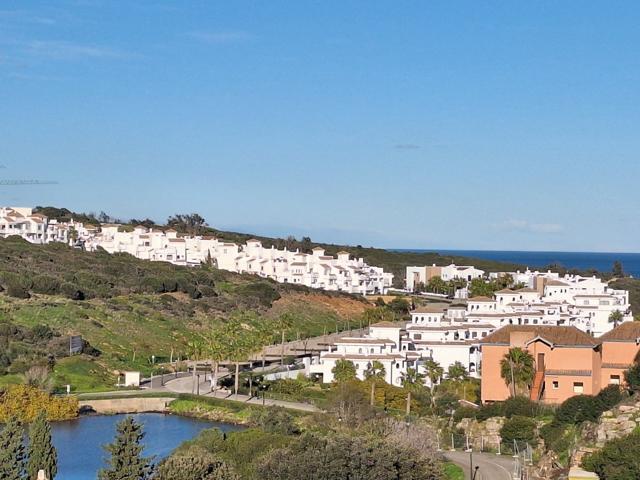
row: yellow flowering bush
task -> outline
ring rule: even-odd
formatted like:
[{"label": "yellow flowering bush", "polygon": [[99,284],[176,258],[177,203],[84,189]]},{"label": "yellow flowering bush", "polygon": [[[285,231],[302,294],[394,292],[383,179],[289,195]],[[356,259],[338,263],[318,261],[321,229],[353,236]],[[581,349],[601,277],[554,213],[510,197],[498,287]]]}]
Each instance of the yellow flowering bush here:
[{"label": "yellow flowering bush", "polygon": [[35,387],[24,385],[11,385],[0,391],[0,422],[4,423],[11,417],[16,417],[23,422],[29,423],[34,420],[38,413],[44,410],[49,421],[65,420],[77,417],[78,413],[78,400],[74,397],[59,397],[53,396]]}]

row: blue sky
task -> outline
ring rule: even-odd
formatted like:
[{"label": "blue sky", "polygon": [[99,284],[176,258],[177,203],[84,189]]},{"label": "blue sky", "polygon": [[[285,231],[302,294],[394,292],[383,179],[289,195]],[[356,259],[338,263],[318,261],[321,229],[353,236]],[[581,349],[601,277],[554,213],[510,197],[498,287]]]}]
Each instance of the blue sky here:
[{"label": "blue sky", "polygon": [[176,212],[199,211],[213,226],[271,235],[310,235],[313,239],[384,247],[625,251],[640,251],[639,127],[640,123],[640,4],[636,2],[548,2],[218,1],[189,2],[70,0],[47,2],[3,0],[0,4],[0,164],[0,177],[54,179],[59,185],[0,187],[0,204],[23,205],[49,204],[84,211],[105,211],[123,218],[148,216],[159,221]]}]

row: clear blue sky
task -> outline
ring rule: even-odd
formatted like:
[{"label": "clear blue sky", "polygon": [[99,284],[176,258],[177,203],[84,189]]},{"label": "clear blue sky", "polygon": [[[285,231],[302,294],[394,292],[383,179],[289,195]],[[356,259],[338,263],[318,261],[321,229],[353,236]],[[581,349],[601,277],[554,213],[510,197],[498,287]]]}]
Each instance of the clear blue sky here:
[{"label": "clear blue sky", "polygon": [[123,218],[148,216],[159,221],[176,212],[199,211],[213,226],[266,234],[308,234],[315,240],[393,247],[624,251],[640,251],[640,161],[640,2],[604,2],[296,1],[192,1],[188,2],[69,0],[43,2],[3,0],[0,4],[0,164],[0,177],[54,179],[59,185],[32,187],[0,187],[0,204],[23,205],[49,204],[84,211],[104,211]]}]

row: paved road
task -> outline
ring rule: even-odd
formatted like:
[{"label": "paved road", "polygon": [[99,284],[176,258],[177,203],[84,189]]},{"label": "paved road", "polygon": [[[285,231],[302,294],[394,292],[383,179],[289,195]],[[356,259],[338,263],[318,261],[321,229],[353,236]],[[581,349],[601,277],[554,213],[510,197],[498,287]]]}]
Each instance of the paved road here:
[{"label": "paved road", "polygon": [[[476,480],[513,480],[512,474],[514,467],[514,461],[513,457],[506,455],[501,456],[485,453],[477,453],[473,452],[473,464],[480,467],[476,476]],[[471,478],[469,473],[470,469],[470,458],[469,453],[460,451],[451,452],[452,451],[448,451],[443,454],[449,460],[463,468],[465,475],[465,480]]]},{"label": "paved road", "polygon": [[[251,397],[247,395],[231,395],[226,391],[217,391],[214,398],[238,401],[255,405],[280,406],[287,408],[292,409],[310,412],[320,411],[313,405],[305,403],[284,401],[280,400],[266,399]],[[192,393],[193,383],[192,377],[184,377],[165,382],[164,388],[168,391],[176,393]],[[208,380],[204,380],[204,375],[200,376],[200,395],[207,397],[214,397],[214,394],[210,392],[210,384]]]}]

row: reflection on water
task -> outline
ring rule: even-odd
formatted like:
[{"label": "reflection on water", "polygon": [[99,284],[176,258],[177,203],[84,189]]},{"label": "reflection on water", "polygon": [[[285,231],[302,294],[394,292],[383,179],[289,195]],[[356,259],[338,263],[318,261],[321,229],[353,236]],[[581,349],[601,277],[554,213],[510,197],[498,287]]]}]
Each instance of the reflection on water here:
[{"label": "reflection on water", "polygon": [[[105,465],[106,454],[102,446],[111,443],[115,435],[116,424],[123,419],[126,415],[116,415],[112,416],[89,416],[65,422],[53,423],[53,439],[58,452],[58,474],[55,480],[96,480],[98,470]],[[144,439],[145,456],[156,456],[156,460],[165,457],[184,441],[195,437],[201,430],[215,427],[227,432],[241,428],[234,425],[203,421],[179,416],[149,413],[133,415],[135,419],[143,424],[146,435]]]}]

